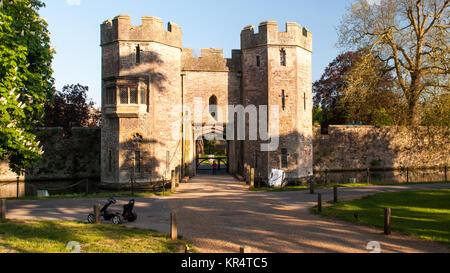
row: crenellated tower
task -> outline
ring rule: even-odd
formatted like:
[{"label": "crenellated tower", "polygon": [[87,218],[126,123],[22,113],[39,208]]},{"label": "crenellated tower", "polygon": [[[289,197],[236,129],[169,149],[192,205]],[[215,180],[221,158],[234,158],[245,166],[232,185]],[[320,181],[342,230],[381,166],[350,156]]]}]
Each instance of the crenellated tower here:
[{"label": "crenellated tower", "polygon": [[112,20],[108,20],[101,25],[102,67],[102,109],[103,113],[102,134],[102,185],[114,187],[118,185],[130,183],[130,178],[134,177],[136,182],[143,185],[150,182],[170,178],[170,170],[181,164],[181,149],[177,140],[181,138],[181,133],[179,128],[180,112],[175,106],[182,104],[180,80],[182,41],[182,31],[175,23],[168,23],[167,31],[163,26],[162,21],[158,18],[150,16],[142,16],[142,24],[138,26],[133,26],[129,15],[119,15]]},{"label": "crenellated tower", "polygon": [[[312,151],[312,75],[311,68],[312,46],[312,33],[296,23],[286,22],[286,32],[279,31],[277,21],[268,21],[260,23],[257,34],[253,26],[245,27],[241,34],[242,66],[243,78],[243,96],[245,105],[267,105],[271,110],[271,106],[279,106],[279,127],[280,141],[278,150],[271,152],[260,152],[261,141],[246,141],[243,153],[246,169],[255,168],[256,172],[255,176],[263,181],[267,180],[269,171],[273,168],[286,170],[288,178],[299,179],[311,176],[313,172]],[[270,112],[269,118],[275,113]],[[269,127],[274,125],[269,123]]]}]

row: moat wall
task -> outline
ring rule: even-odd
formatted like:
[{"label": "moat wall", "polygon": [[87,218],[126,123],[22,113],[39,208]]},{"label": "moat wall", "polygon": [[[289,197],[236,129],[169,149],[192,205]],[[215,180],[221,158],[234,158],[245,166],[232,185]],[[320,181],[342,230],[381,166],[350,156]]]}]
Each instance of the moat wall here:
[{"label": "moat wall", "polygon": [[[450,166],[450,131],[441,130],[432,132],[426,128],[408,129],[401,127],[343,126],[330,126],[328,135],[322,135],[319,128],[314,131],[314,169],[316,180],[331,182],[348,182],[349,177],[356,178],[360,181],[366,181],[365,171],[369,168],[372,172],[385,170],[391,173],[383,179],[397,181],[403,181],[406,177],[406,168],[410,168],[410,180],[421,180],[413,177],[414,168],[435,168],[435,173],[438,178],[444,177],[442,172],[445,166]],[[20,180],[40,185],[45,184],[50,188],[54,184],[60,187],[87,178],[98,181],[100,177],[100,128],[73,128],[71,136],[64,136],[62,128],[46,128],[37,130],[37,136],[44,148],[45,153],[42,161],[27,170],[26,175],[21,177]],[[11,172],[6,162],[0,162],[0,197],[12,197],[16,196],[17,187],[16,180],[17,175]],[[19,186],[19,195],[25,194],[24,186],[22,181]],[[336,175],[332,173],[347,173]]]},{"label": "moat wall", "polygon": [[383,127],[379,128],[371,126],[329,126],[329,135],[322,135],[319,128],[314,131],[314,161],[315,171],[320,171],[365,170],[368,168],[389,168],[394,169],[410,167],[411,168],[429,168],[439,166],[450,165],[450,132],[446,131],[432,132],[425,128],[408,129],[404,127]]},{"label": "moat wall", "polygon": [[[83,179],[89,178],[92,182],[100,179],[100,128],[73,128],[70,134],[64,133],[63,128],[41,128],[36,131],[37,137],[43,147],[44,153],[42,160],[26,170],[26,174],[20,177],[19,192],[19,196],[33,192],[37,189],[48,189],[65,187],[70,185]],[[17,175],[9,170],[8,162],[0,162],[0,197],[15,197],[17,193]]]}]

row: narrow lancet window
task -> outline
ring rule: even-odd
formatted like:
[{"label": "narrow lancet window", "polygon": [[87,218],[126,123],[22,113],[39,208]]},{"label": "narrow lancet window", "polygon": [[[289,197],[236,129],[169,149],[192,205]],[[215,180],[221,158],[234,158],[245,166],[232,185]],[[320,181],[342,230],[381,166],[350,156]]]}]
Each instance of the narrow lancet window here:
[{"label": "narrow lancet window", "polygon": [[135,151],[134,164],[134,170],[135,174],[140,174],[141,172],[141,155],[140,151]]},{"label": "narrow lancet window", "polygon": [[280,62],[281,66],[286,66],[286,51],[283,49],[281,49],[280,52]]},{"label": "narrow lancet window", "polygon": [[136,50],[136,64],[140,64],[141,62],[141,52],[140,45],[137,45]]},{"label": "narrow lancet window", "polygon": [[282,148],[284,149],[281,149],[281,168],[288,168],[288,150],[286,148]]},{"label": "narrow lancet window", "polygon": [[108,157],[108,172],[111,173],[112,171],[112,152],[110,149]]}]

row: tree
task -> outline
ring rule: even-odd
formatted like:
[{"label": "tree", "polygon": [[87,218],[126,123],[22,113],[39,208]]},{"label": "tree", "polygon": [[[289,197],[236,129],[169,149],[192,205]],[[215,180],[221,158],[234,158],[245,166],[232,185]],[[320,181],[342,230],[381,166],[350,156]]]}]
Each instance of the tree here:
[{"label": "tree", "polygon": [[388,67],[382,62],[372,55],[365,49],[361,49],[355,52],[347,52],[338,56],[326,69],[321,79],[313,84],[313,88],[315,95],[314,119],[323,125],[336,124],[359,123],[378,126],[389,125],[397,125],[402,123],[403,111],[399,111],[404,105],[401,98],[394,87],[394,82],[392,73]]},{"label": "tree", "polygon": [[38,10],[45,4],[38,0],[1,0],[0,5],[0,117],[0,160],[8,160],[11,169],[18,174],[41,157],[43,152],[40,148],[35,136],[32,132],[35,127],[41,124],[44,111],[44,103],[51,98],[53,91],[53,82],[51,64],[54,52],[50,45],[50,40],[46,22],[39,17]]},{"label": "tree", "polygon": [[89,87],[78,84],[76,85],[65,85],[61,91],[55,93],[53,101],[45,104],[45,126],[50,127],[64,127],[66,132],[70,130],[71,127],[87,127],[96,126],[100,118],[100,114],[99,111],[93,109],[94,103],[90,100],[87,99],[87,94]]},{"label": "tree", "polygon": [[427,103],[422,104],[422,125],[427,126],[441,126],[449,128],[450,126],[450,94],[448,93],[446,94],[440,94],[433,96],[434,97],[426,102]]},{"label": "tree", "polygon": [[325,71],[320,80],[316,81],[313,85],[314,101],[314,105],[322,109],[322,122],[326,124],[341,124],[346,122],[345,108],[339,107],[337,103],[342,96],[342,92],[346,84],[344,78],[345,75],[358,60],[360,58],[360,54],[356,52],[347,52],[342,54],[341,54],[332,61],[325,70]]},{"label": "tree", "polygon": [[397,82],[407,102],[407,109],[408,125],[418,125],[420,121],[419,116],[420,103],[429,99],[428,92],[438,87],[440,93],[448,93],[449,53],[448,47],[449,43],[449,0],[382,0],[376,1],[358,0],[348,8],[348,12],[343,18],[339,28],[339,44],[346,48],[369,48],[377,58],[381,60],[395,72]]},{"label": "tree", "polygon": [[389,68],[385,68],[383,63],[370,53],[363,53],[359,59],[347,72],[344,76],[345,85],[342,91],[342,97],[338,103],[342,105],[341,107],[346,107],[347,122],[367,124],[379,126],[402,124],[404,119],[404,103],[400,95],[394,87],[394,83],[393,76]]}]

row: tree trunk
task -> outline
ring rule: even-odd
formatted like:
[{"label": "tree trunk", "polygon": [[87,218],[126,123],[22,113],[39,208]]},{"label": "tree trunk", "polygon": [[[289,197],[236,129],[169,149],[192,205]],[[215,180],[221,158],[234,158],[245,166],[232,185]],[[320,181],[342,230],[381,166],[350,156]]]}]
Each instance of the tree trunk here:
[{"label": "tree trunk", "polygon": [[421,87],[420,86],[420,75],[416,72],[412,73],[411,74],[411,81],[410,88],[409,88],[407,96],[406,96],[408,104],[407,120],[407,124],[413,126],[417,126],[420,122],[418,110],[418,105]]},{"label": "tree trunk", "polygon": [[419,125],[419,118],[417,101],[409,101],[408,105],[407,120],[408,125],[415,126]]}]

